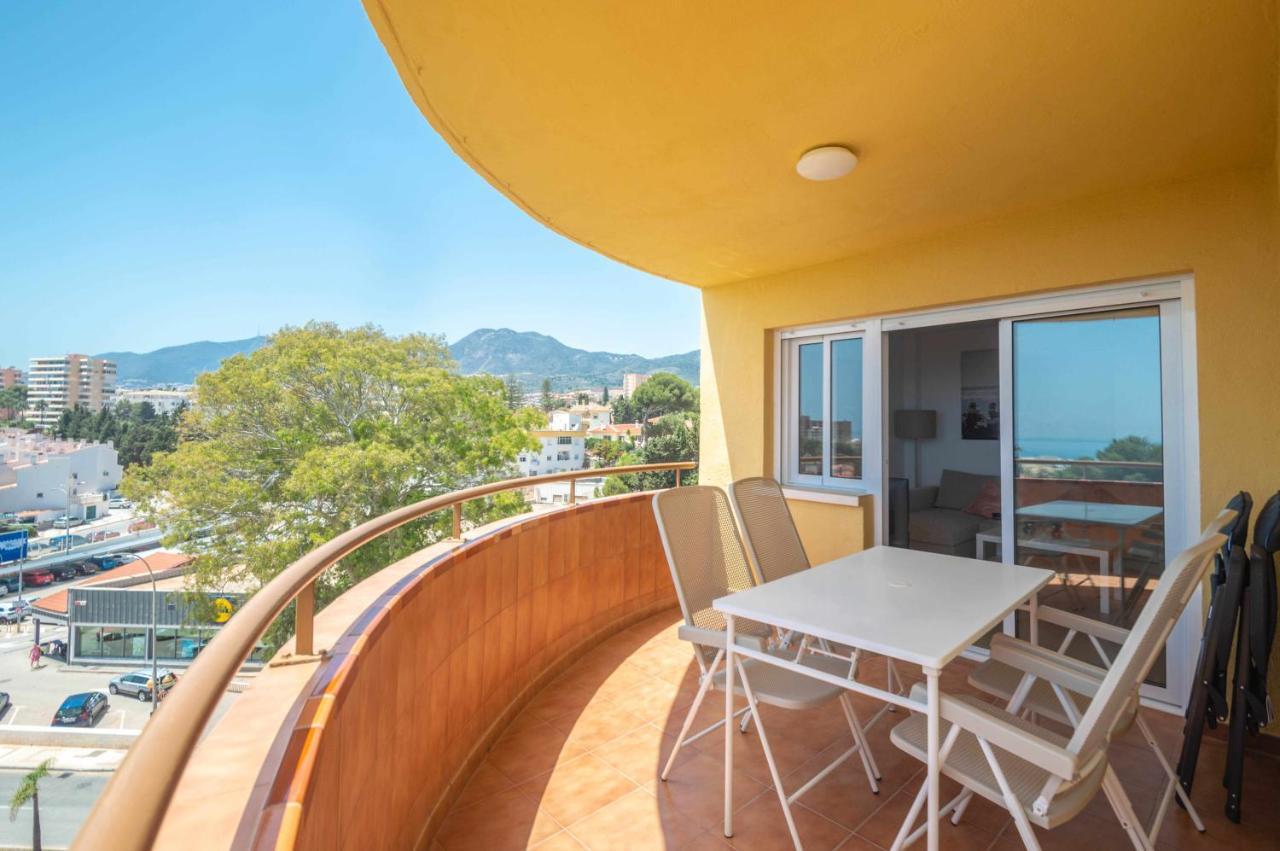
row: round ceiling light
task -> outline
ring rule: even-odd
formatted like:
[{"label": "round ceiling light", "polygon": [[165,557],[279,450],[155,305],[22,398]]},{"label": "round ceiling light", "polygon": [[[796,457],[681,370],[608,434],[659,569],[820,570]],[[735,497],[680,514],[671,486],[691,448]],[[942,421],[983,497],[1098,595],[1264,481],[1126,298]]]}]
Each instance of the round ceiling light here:
[{"label": "round ceiling light", "polygon": [[825,181],[837,179],[850,173],[857,164],[858,158],[851,150],[842,146],[832,145],[818,147],[805,152],[797,162],[796,169],[800,176],[812,181]]}]

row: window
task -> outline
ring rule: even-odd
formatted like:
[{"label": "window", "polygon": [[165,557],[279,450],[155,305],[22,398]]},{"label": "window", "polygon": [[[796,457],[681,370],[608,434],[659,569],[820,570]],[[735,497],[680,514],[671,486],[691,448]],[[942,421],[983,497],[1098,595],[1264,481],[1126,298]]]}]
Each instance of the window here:
[{"label": "window", "polygon": [[846,333],[792,338],[783,341],[783,477],[788,483],[836,487],[858,486],[863,478],[863,337]]},{"label": "window", "polygon": [[568,461],[570,458],[570,453],[566,451],[562,451],[557,453],[557,461]]},{"label": "window", "polygon": [[558,445],[571,445],[574,439],[570,436],[559,436],[557,440]]}]

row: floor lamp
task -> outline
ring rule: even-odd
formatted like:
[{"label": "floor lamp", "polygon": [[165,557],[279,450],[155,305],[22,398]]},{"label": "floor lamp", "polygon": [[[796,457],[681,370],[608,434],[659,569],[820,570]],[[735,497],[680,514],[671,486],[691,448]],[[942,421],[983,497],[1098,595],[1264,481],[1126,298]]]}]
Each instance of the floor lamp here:
[{"label": "floor lamp", "polygon": [[917,488],[921,485],[919,470],[919,441],[923,439],[934,439],[937,433],[937,414],[936,410],[914,409],[895,410],[894,417],[894,437],[901,439],[909,439],[913,441],[913,474]]}]

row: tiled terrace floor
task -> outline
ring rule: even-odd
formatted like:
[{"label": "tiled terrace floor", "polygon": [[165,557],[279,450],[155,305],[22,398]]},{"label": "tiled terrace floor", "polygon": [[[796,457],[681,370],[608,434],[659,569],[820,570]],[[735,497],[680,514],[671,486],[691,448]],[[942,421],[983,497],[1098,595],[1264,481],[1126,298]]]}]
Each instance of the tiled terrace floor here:
[{"label": "tiled terrace floor", "polygon": [[[791,842],[754,732],[738,737],[735,837],[722,837],[723,734],[719,730],[682,751],[668,783],[657,778],[698,684],[689,646],[676,638],[674,613],[653,618],[611,638],[546,687],[514,722],[475,773],[435,841],[445,851],[536,847],[540,849],[787,849]],[[883,776],[880,795],[870,794],[858,759],[849,760],[799,801],[795,811],[806,850],[888,848],[922,779],[920,764],[900,753],[887,738],[900,715],[887,714],[869,736]],[[1246,768],[1245,824],[1231,825],[1222,814],[1223,792],[1219,782],[1226,750],[1219,741],[1205,740],[1194,799],[1209,827],[1207,834],[1197,834],[1184,812],[1172,806],[1158,843],[1161,849],[1259,849],[1280,847],[1280,808],[1275,803],[1275,790],[1280,784],[1280,761],[1251,753]],[[794,789],[848,744],[849,734],[836,705],[819,712],[789,713],[764,708],[766,727],[788,789]],[[977,798],[959,827],[943,821],[943,849],[1018,849],[1023,847],[1007,814]],[[1039,833],[1044,848],[1097,851],[1131,848],[1101,794],[1087,811],[1059,831]],[[1153,811],[1160,782],[1158,765],[1134,729],[1111,749],[1111,760],[1145,821]],[[1175,753],[1180,733],[1180,719],[1147,711],[1167,753]],[[966,663],[961,660],[944,672],[943,691],[965,691]],[[700,729],[723,713],[723,695],[712,694],[702,707]],[[883,681],[883,661],[866,662],[858,679]],[[859,715],[866,721],[878,705],[858,697]],[[943,798],[956,787],[943,779]]]}]

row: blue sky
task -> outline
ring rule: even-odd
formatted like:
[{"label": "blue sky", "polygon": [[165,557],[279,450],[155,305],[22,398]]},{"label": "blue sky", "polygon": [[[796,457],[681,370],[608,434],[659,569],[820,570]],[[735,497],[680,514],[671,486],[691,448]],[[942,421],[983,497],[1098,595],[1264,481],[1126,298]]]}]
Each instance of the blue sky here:
[{"label": "blue sky", "polygon": [[457,338],[478,327],[504,326],[552,334],[571,346],[655,355],[686,351],[698,346],[698,293],[597,256],[536,224],[454,157],[413,105],[356,0],[337,2],[214,3],[15,3],[0,5],[0,173],[0,366],[40,354],[150,349],[202,339],[233,340],[312,319],[379,324],[392,333],[426,331]]},{"label": "blue sky", "polygon": [[1137,310],[1126,317],[1085,321],[1029,321],[1014,324],[1014,352],[1015,442],[1048,438],[1105,442],[1134,434],[1162,443],[1159,318]]}]

